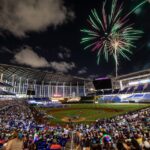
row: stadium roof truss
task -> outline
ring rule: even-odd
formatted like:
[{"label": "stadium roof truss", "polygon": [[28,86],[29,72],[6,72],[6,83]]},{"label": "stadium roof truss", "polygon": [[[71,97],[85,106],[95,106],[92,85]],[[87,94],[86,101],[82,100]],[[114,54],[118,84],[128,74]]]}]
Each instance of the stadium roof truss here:
[{"label": "stadium roof truss", "polygon": [[15,80],[19,80],[21,78],[22,81],[28,79],[29,82],[33,82],[36,81],[36,83],[40,83],[44,82],[44,84],[49,84],[50,82],[55,84],[58,83],[75,84],[84,84],[84,82],[90,82],[90,80],[85,78],[81,78],[76,76],[67,75],[62,73],[56,73],[43,71],[35,69],[28,68],[24,67],[16,66],[12,65],[0,64],[0,74],[3,74],[3,79],[9,81],[11,81],[13,76],[14,76]]},{"label": "stadium roof truss", "polygon": [[130,73],[125,75],[118,76],[116,80],[120,81],[118,80],[120,80],[124,81],[129,80],[141,78],[144,78],[149,77],[150,79],[150,69],[146,69],[148,70],[137,71],[139,72]]}]

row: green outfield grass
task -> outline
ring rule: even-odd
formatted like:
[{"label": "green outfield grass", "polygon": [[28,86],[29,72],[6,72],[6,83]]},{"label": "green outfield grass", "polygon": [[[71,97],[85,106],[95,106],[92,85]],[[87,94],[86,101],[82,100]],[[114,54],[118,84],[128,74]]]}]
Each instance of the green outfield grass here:
[{"label": "green outfield grass", "polygon": [[108,118],[122,114],[124,114],[128,112],[138,110],[147,107],[149,107],[150,105],[146,104],[70,104],[63,108],[38,108],[42,111],[46,112],[46,114],[51,115],[56,118],[54,119],[50,119],[48,120],[52,123],[50,124],[58,124],[56,123],[62,124],[66,124],[65,120],[66,121],[68,121],[68,118],[75,116],[79,116],[79,119],[75,120],[79,122],[90,123],[94,122],[97,119]]}]

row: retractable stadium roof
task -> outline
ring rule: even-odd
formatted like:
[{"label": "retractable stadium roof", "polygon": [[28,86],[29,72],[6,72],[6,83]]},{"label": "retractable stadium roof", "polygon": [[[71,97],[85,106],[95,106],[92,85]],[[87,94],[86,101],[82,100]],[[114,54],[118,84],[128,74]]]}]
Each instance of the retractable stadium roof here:
[{"label": "retractable stadium roof", "polygon": [[3,74],[3,79],[8,81],[12,81],[12,77],[13,75],[15,76],[15,80],[19,80],[21,76],[21,81],[29,79],[28,80],[29,82],[33,82],[36,81],[36,83],[40,83],[44,82],[44,84],[55,83],[60,83],[73,84],[83,84],[85,82],[90,82],[90,80],[88,79],[75,76],[68,75],[61,73],[55,73],[46,71],[42,71],[37,69],[35,69],[24,67],[16,66],[12,65],[0,64],[0,74]]}]

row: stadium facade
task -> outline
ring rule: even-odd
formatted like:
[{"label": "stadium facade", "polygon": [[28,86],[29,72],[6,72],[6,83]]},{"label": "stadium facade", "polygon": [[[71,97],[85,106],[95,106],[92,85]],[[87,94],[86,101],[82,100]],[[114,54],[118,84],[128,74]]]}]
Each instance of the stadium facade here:
[{"label": "stadium facade", "polygon": [[36,97],[45,97],[54,98],[52,97],[61,98],[74,98],[89,95],[91,88],[94,95],[98,95],[104,100],[110,100],[119,102],[130,102],[128,101],[137,102],[150,102],[150,69],[119,76],[111,79],[112,83],[112,89],[104,90],[95,90],[93,85],[93,81],[88,79],[75,76],[68,75],[61,73],[46,72],[40,70],[17,66],[11,65],[0,64],[0,97],[11,97],[15,96],[19,98],[20,97],[27,97],[31,96]]},{"label": "stadium facade", "polygon": [[[0,77],[1,83],[1,92],[6,91],[12,94],[14,93],[15,94],[19,97],[27,97],[27,95],[33,95],[36,97],[73,97],[86,96],[86,94],[88,90],[92,86],[93,86],[91,81],[90,80],[74,76],[68,75],[67,75],[60,73],[47,72],[39,70],[23,67],[16,66],[3,64],[0,64],[0,73],[1,79]],[[5,82],[5,86],[3,84],[4,84]]]}]

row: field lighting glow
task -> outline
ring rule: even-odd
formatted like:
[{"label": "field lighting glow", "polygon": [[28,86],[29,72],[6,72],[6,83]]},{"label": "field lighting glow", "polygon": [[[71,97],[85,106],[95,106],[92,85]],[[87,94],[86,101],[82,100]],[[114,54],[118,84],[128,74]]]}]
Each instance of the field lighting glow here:
[{"label": "field lighting glow", "polygon": [[130,82],[129,81],[129,85],[136,85],[141,84],[150,83],[150,79],[145,79],[143,80],[136,81]]}]

